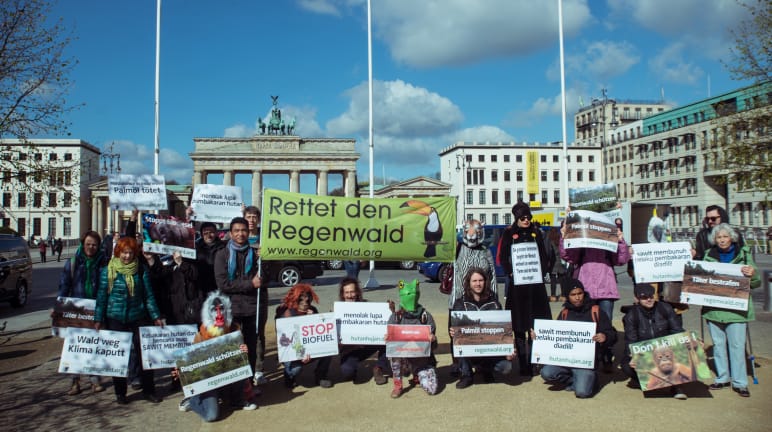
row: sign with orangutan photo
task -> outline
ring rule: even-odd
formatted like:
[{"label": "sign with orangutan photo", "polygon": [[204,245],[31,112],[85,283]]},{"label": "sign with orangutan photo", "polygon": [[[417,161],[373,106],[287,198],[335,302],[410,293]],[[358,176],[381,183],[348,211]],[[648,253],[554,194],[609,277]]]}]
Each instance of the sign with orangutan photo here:
[{"label": "sign with orangutan photo", "polygon": [[653,390],[678,385],[700,380],[706,380],[712,377],[704,351],[693,332],[685,332],[634,343],[629,346],[632,357],[631,366],[635,367],[639,380],[642,391]]},{"label": "sign with orangutan photo", "polygon": [[151,214],[143,214],[142,219],[143,251],[148,252],[166,255],[179,252],[183,258],[196,259],[195,240],[195,230],[192,223],[180,220],[173,217],[167,217]]}]

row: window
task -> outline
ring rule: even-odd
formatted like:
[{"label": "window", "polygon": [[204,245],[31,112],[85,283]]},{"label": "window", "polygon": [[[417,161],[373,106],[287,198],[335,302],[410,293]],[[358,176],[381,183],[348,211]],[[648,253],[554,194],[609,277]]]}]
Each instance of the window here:
[{"label": "window", "polygon": [[20,161],[24,161],[27,160],[27,155],[26,153],[20,152],[19,155],[19,159]]},{"label": "window", "polygon": [[559,161],[559,155],[553,155],[552,161],[555,163],[558,163]]},{"label": "window", "polygon": [[540,162],[545,163],[547,162],[547,156],[545,155],[541,155],[540,158]]},{"label": "window", "polygon": [[511,191],[509,190],[505,190],[504,193],[504,204],[508,205],[511,204]]},{"label": "window", "polygon": [[10,182],[11,178],[11,172],[7,170],[6,170],[4,171],[3,172],[3,182]]},{"label": "window", "polygon": [[10,153],[7,152],[2,154],[2,160],[6,161],[10,161],[11,159],[11,153]]},{"label": "window", "polygon": [[9,192],[4,192],[3,195],[3,207],[8,208],[11,206],[11,193]]},{"label": "window", "polygon": [[511,173],[509,170],[505,170],[504,173],[504,181],[506,182],[510,182],[511,180]]},{"label": "window", "polygon": [[496,205],[498,205],[498,197],[499,195],[498,190],[493,190],[491,193],[491,204]]},{"label": "window", "polygon": [[482,224],[486,223],[486,215],[485,213],[481,213],[479,219]]},{"label": "window", "polygon": [[497,155],[491,155],[491,162],[497,162]]},{"label": "window", "polygon": [[521,182],[523,181],[523,171],[521,170],[517,170],[516,173],[516,181]]},{"label": "window", "polygon": [[48,236],[52,238],[54,238],[57,236],[56,231],[56,218],[48,218]]},{"label": "window", "polygon": [[516,162],[522,162],[522,155],[516,155]]},{"label": "window", "polygon": [[547,204],[548,202],[548,191],[546,190],[542,190],[541,194],[541,198],[542,204]]},{"label": "window", "polygon": [[517,193],[517,200],[518,202],[523,200],[523,192],[522,190],[518,190]]},{"label": "window", "polygon": [[42,205],[42,193],[38,192],[36,192],[34,193],[33,202],[33,207],[40,208]]},{"label": "window", "polygon": [[58,159],[58,155],[55,153],[50,153],[49,156],[49,161],[56,161]]},{"label": "window", "polygon": [[464,220],[469,220],[474,219],[474,217],[472,213],[467,213],[466,215],[466,219]]},{"label": "window", "polygon": [[560,204],[560,197],[561,193],[560,190],[554,190],[553,193],[553,203],[556,204]]},{"label": "window", "polygon": [[553,172],[553,181],[559,181],[559,175],[560,171],[556,170],[554,171]]},{"label": "window", "polygon": [[18,175],[18,181],[21,183],[26,183],[27,179],[27,175],[26,171],[20,171]]},{"label": "window", "polygon": [[578,170],[577,173],[577,181],[583,181],[583,172],[582,170]]},{"label": "window", "polygon": [[41,218],[37,217],[33,219],[33,234],[37,236],[41,236]]},{"label": "window", "polygon": [[71,207],[72,205],[72,195],[70,192],[66,192],[64,193],[63,206],[66,207]]},{"label": "window", "polygon": [[497,182],[498,180],[498,171],[496,170],[492,170],[491,173],[491,181],[493,182]]},{"label": "window", "polygon": [[70,171],[65,171],[64,176],[64,184],[68,186],[72,185],[72,172]]},{"label": "window", "polygon": [[484,163],[485,161],[485,155],[478,155],[478,162]]},{"label": "window", "polygon": [[496,213],[495,212],[492,216],[492,224],[494,225],[498,225],[499,223],[499,215]]},{"label": "window", "polygon": [[486,203],[486,191],[484,190],[480,190],[479,193],[479,204],[481,205],[485,205]]},{"label": "window", "polygon": [[72,153],[65,153],[64,156],[64,160],[67,161],[71,161],[73,158]]},{"label": "window", "polygon": [[510,213],[506,213],[505,215],[504,213],[504,224],[509,225],[512,223],[512,216]]},{"label": "window", "polygon": [[18,218],[17,223],[17,231],[20,235],[24,235],[25,232],[26,234],[26,218],[21,217],[23,218]]},{"label": "window", "polygon": [[70,237],[72,234],[72,222],[70,217],[64,217],[63,220],[63,233],[62,235],[66,237]]},{"label": "window", "polygon": [[593,163],[594,161],[594,155],[589,155],[588,158],[588,162]]},{"label": "window", "polygon": [[466,205],[472,205],[473,203],[473,191],[471,190],[467,190],[466,193]]},{"label": "window", "polygon": [[[35,153],[34,160],[37,161],[41,161],[43,160],[42,155],[41,153]],[[39,236],[39,233],[38,234]]]},{"label": "window", "polygon": [[540,173],[540,177],[541,181],[547,181],[547,172],[546,170],[542,170]]},{"label": "window", "polygon": [[581,155],[577,155],[577,159],[576,157],[578,163],[581,163],[583,160],[583,156]]},{"label": "window", "polygon": [[57,193],[55,192],[50,192],[48,195],[48,206],[51,207],[56,207],[57,201]]},{"label": "window", "polygon": [[21,208],[26,207],[27,205],[26,193],[19,193],[18,196],[18,201],[17,206]]},{"label": "window", "polygon": [[504,162],[510,162],[510,155],[504,155],[503,158]]},{"label": "window", "polygon": [[[595,172],[594,170],[590,170],[588,173],[588,180],[591,182],[595,181]],[[618,172],[618,168],[620,167],[617,167],[617,177],[619,177]]]}]

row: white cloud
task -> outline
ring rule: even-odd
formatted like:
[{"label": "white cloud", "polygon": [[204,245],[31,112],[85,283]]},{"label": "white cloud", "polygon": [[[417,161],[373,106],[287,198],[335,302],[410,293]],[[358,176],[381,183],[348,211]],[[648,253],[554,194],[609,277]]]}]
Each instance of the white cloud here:
[{"label": "white cloud", "polygon": [[[561,116],[562,112],[562,99],[560,94],[548,98],[542,97],[535,100],[527,110],[516,110],[508,114],[505,119],[505,125],[515,127],[529,127],[539,123],[547,117]],[[572,131],[572,115],[579,109],[580,101],[582,99],[581,92],[575,88],[566,88],[566,110],[568,118],[567,123],[567,130]],[[563,133],[557,130],[555,136],[559,136]],[[590,102],[585,100],[584,103]]]},{"label": "white cloud", "polygon": [[[310,107],[299,107],[289,105],[280,107],[283,119],[287,122],[294,118],[296,122],[294,133],[297,135],[307,137],[317,137],[324,136],[324,133],[320,127],[316,118],[317,109]],[[249,126],[238,123],[224,129],[224,137],[240,138],[251,137],[258,134],[259,126],[259,122],[256,118],[253,126]],[[260,117],[265,123],[270,117],[270,109],[266,115]]]},{"label": "white cloud", "polygon": [[[373,86],[374,99],[373,114],[374,132],[382,136],[401,137],[412,137],[433,136],[450,131],[455,130],[463,119],[460,109],[450,100],[425,88],[417,87],[400,80],[394,81],[374,81]],[[329,136],[349,136],[357,134],[367,135],[368,121],[368,84],[364,82],[344,92],[350,101],[347,111],[327,123],[326,128]]]},{"label": "white cloud", "polygon": [[338,16],[342,15],[340,11],[336,5],[337,2],[333,0],[299,0],[298,5],[302,8],[315,13],[327,15]]},{"label": "white cloud", "polygon": [[[135,143],[131,141],[123,140],[114,140],[114,145],[113,152],[120,154],[120,159],[121,173],[128,174],[152,174],[154,171],[154,150],[152,147]],[[187,184],[191,183],[193,164],[188,154],[183,154],[165,147],[161,144],[159,159],[159,172],[164,175],[167,180],[173,179],[183,184]]]},{"label": "white cloud", "polygon": [[683,43],[677,42],[666,47],[649,61],[649,66],[653,73],[664,82],[669,82],[692,85],[700,81],[704,74],[703,70],[695,64],[686,60],[684,52],[686,49]]}]

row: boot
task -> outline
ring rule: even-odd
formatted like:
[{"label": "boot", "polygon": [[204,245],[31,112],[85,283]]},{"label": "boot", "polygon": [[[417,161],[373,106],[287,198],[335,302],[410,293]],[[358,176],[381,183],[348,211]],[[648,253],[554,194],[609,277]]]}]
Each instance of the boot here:
[{"label": "boot", "polygon": [[78,395],[81,391],[79,383],[79,381],[73,381],[71,388],[68,392],[67,394],[71,396]]},{"label": "boot", "polygon": [[373,369],[373,377],[376,384],[377,385],[382,385],[387,383],[387,378],[384,376],[383,371],[381,367],[375,366]]},{"label": "boot", "polygon": [[393,379],[394,385],[393,389],[391,393],[391,398],[398,398],[401,396],[402,390],[402,380],[400,379]]},{"label": "boot", "polygon": [[94,393],[98,393],[103,391],[106,389],[99,383],[92,383],[92,392]]}]

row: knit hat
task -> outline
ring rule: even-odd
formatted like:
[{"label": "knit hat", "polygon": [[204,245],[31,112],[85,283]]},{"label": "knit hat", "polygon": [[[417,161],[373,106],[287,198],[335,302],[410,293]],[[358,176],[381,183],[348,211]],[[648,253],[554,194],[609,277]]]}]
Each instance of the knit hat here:
[{"label": "knit hat", "polygon": [[583,284],[580,280],[576,279],[568,279],[565,283],[561,283],[561,291],[563,296],[568,298],[569,294],[573,289],[578,288],[585,292],[585,297],[589,297]]},{"label": "knit hat", "polygon": [[216,232],[217,228],[216,225],[212,222],[204,222],[200,225],[199,232],[203,232],[205,228],[211,228],[215,230]]},{"label": "knit hat", "polygon": [[524,216],[532,216],[531,211],[528,205],[521,201],[517,202],[512,208],[512,213],[516,220]]},{"label": "knit hat", "polygon": [[655,293],[654,287],[651,284],[643,283],[641,284],[636,284],[634,288],[634,296],[637,298],[644,296],[647,297],[653,297]]}]

